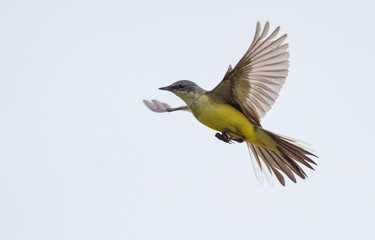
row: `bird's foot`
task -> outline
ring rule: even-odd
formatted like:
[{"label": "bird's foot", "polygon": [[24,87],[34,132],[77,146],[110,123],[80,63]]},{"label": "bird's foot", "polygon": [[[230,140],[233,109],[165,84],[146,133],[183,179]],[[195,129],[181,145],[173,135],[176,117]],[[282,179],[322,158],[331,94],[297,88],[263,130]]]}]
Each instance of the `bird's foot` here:
[{"label": "bird's foot", "polygon": [[217,134],[216,132],[215,137],[222,141],[227,142],[225,143],[230,143],[230,140],[227,135],[218,133]]},{"label": "bird's foot", "polygon": [[[246,137],[241,134],[237,132],[235,132],[227,128],[223,130],[221,134],[220,133],[216,133],[215,136],[217,138],[220,140],[230,144],[234,142],[242,143]],[[234,137],[228,133],[231,133],[239,137],[239,138]]]}]

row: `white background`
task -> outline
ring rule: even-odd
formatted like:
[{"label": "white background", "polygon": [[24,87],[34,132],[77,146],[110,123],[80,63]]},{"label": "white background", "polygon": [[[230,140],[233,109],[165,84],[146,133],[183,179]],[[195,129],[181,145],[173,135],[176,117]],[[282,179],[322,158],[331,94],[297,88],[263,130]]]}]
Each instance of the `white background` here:
[{"label": "white background", "polygon": [[[0,1],[0,239],[135,239],[375,239],[374,134],[374,106],[375,29],[374,4],[370,1],[143,1],[4,1]],[[221,80],[229,64],[236,64],[251,42],[258,19],[262,23],[269,20],[272,28],[281,25],[281,34],[288,33],[291,66],[289,75],[277,101],[262,123],[269,130],[309,142],[319,156],[316,171],[307,170],[309,178],[296,184],[288,181],[285,188],[277,184],[260,186],[256,180],[245,144],[228,145],[214,138],[215,132],[198,123],[191,114],[184,112],[157,114],[150,111],[143,105],[142,99],[158,99],[178,107],[183,102],[171,93],[156,90],[182,78],[192,80],[205,89],[211,89]]]}]

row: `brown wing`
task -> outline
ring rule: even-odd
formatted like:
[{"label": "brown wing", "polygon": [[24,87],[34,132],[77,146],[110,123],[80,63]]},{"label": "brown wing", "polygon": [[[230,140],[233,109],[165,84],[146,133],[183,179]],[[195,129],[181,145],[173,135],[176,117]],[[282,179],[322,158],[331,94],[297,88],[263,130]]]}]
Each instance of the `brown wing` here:
[{"label": "brown wing", "polygon": [[248,119],[260,126],[260,120],[271,107],[277,98],[278,94],[282,87],[288,74],[289,60],[289,52],[287,52],[288,44],[283,44],[287,36],[286,34],[276,39],[275,38],[279,31],[280,27],[277,27],[267,38],[269,27],[269,22],[266,23],[262,33],[260,35],[260,24],[258,21],[253,42],[245,54],[234,68],[229,67],[222,81],[211,91],[206,93],[217,102],[229,104],[242,111]]}]

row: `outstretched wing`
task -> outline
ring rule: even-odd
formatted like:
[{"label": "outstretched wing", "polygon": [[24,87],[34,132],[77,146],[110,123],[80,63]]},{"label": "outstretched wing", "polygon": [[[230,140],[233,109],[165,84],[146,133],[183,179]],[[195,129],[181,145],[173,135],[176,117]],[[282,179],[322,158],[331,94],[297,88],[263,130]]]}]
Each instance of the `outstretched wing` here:
[{"label": "outstretched wing", "polygon": [[181,110],[190,111],[190,110],[188,106],[183,106],[175,108],[172,108],[166,103],[161,102],[157,100],[153,99],[151,102],[147,100],[143,100],[144,104],[152,111],[160,113],[167,112],[171,112]]},{"label": "outstretched wing", "polygon": [[168,112],[167,108],[168,109],[172,108],[166,103],[161,102],[155,99],[154,98],[151,102],[147,100],[143,100],[144,104],[152,111],[161,113],[162,112]]},{"label": "outstretched wing", "polygon": [[265,27],[260,35],[260,24],[258,21],[253,42],[245,54],[233,69],[230,65],[221,83],[208,93],[215,101],[232,105],[243,112],[248,119],[260,126],[260,120],[271,108],[278,96],[278,94],[282,87],[288,74],[289,60],[289,52],[287,52],[288,44],[283,44],[287,36],[286,34],[276,39],[275,38],[279,31],[280,27],[278,27],[267,37],[269,29],[269,22],[266,22]]}]

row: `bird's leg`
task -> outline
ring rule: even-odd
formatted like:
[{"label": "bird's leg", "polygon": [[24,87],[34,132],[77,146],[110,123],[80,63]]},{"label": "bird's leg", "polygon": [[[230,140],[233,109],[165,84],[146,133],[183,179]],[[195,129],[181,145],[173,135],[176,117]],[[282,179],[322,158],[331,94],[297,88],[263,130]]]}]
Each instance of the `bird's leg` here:
[{"label": "bird's leg", "polygon": [[225,128],[222,133],[227,135],[231,138],[235,138],[232,136],[228,134],[231,133],[239,137],[240,138],[236,140],[242,140],[247,138],[243,135],[237,132],[231,130],[227,128]]},{"label": "bird's leg", "polygon": [[227,135],[218,133],[217,134],[216,132],[215,137],[222,141],[227,142],[225,143],[230,143],[230,140]]},{"label": "bird's leg", "polygon": [[[216,137],[220,140],[221,140],[227,143],[232,143],[230,142],[235,141],[239,143],[242,143],[246,137],[241,134],[237,132],[235,132],[229,129],[225,128],[222,132],[220,135],[220,133],[216,133],[215,136]],[[231,133],[239,137],[239,138],[234,137],[228,133]]]},{"label": "bird's leg", "polygon": [[[233,141],[235,141],[239,143],[242,143],[246,137],[239,133],[231,130],[227,128],[225,128],[222,133],[222,135],[225,135],[227,139],[228,138],[230,142]],[[230,133],[231,133],[239,137],[240,138],[237,138],[229,134]]]},{"label": "bird's leg", "polygon": [[239,143],[241,143],[245,140],[242,139],[232,138],[230,139]]}]

